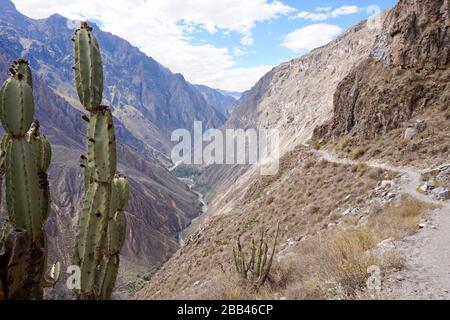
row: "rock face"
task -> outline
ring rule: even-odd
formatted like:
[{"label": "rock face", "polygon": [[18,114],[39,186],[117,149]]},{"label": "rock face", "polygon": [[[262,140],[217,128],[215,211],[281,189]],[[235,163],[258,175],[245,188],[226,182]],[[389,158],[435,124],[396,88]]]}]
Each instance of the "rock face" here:
[{"label": "rock face", "polygon": [[238,100],[237,98],[231,95],[233,93],[227,93],[223,91],[215,90],[203,85],[195,85],[196,89],[200,92],[207,102],[211,105],[224,116],[228,117],[230,112],[232,108],[236,107]]},{"label": "rock face", "polygon": [[[258,82],[253,88],[242,96],[239,106],[232,112],[230,117],[224,125],[224,128],[249,129],[247,128],[278,129],[280,133],[280,150],[281,156],[296,146],[303,143],[310,139],[315,127],[322,124],[332,117],[333,105],[333,94],[338,84],[355,66],[368,57],[376,36],[379,31],[377,24],[369,28],[365,21],[351,28],[336,40],[301,57],[277,66],[262,78]],[[212,191],[221,196],[214,200],[211,209],[228,210],[243,193],[248,186],[258,175],[257,169],[253,167],[249,170],[244,166],[221,166],[209,166],[199,180],[199,185],[205,193]]]},{"label": "rock face", "polygon": [[243,95],[240,105],[232,114],[230,118],[224,125],[228,128],[262,128],[279,129],[282,142],[282,150],[291,149],[300,143],[303,143],[311,137],[314,128],[330,118],[333,110],[333,94],[338,84],[350,71],[355,66],[368,57],[379,28],[375,25],[369,29],[365,21],[351,28],[336,40],[301,57],[282,64],[276,67],[262,78],[251,90]]},{"label": "rock face", "polygon": [[446,0],[401,0],[394,9],[390,11],[384,21],[382,30],[373,47],[370,56],[362,62],[340,82],[334,96],[334,118],[327,124],[316,129],[316,138],[323,138],[350,133],[360,139],[369,138],[399,127],[403,122],[409,119],[417,112],[429,106],[444,102],[449,92],[449,81],[450,15],[450,2]]}]

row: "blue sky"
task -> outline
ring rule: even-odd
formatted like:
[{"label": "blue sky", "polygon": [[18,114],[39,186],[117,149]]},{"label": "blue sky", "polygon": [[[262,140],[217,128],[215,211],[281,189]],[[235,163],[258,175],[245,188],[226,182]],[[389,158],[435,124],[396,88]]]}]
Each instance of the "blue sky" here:
[{"label": "blue sky", "polygon": [[[312,24],[323,23],[331,24],[339,26],[344,31],[353,25],[372,16],[373,12],[371,9],[377,7],[381,10],[392,7],[396,4],[397,0],[366,0],[350,1],[346,0],[320,1],[299,1],[289,0],[282,3],[298,10],[291,15],[281,17],[268,22],[258,23],[253,30],[254,45],[248,46],[243,46],[239,44],[239,34],[224,35],[210,34],[203,32],[196,37],[198,39],[204,39],[216,46],[226,46],[232,50],[237,47],[241,49],[245,54],[239,55],[235,55],[235,61],[242,67],[253,67],[264,64],[275,65],[299,56],[308,50],[295,51],[280,45],[284,36],[289,33],[296,30]],[[325,20],[314,21],[306,19],[292,19],[297,14],[304,11],[315,13],[325,12],[316,9],[351,7],[349,6],[356,6],[360,9],[357,13],[339,16],[335,18],[330,17]]]},{"label": "blue sky", "polygon": [[[259,78],[279,63],[290,60],[330,41],[351,26],[379,11],[394,6],[397,0],[340,0],[306,1],[283,0],[279,1],[264,0],[98,0],[12,0],[20,11],[33,18],[44,18],[54,13],[58,13],[74,20],[86,19],[97,22],[103,29],[123,37],[173,71],[182,73],[188,81],[228,90],[239,91],[249,90]],[[76,23],[68,23],[68,27],[72,28]]]}]

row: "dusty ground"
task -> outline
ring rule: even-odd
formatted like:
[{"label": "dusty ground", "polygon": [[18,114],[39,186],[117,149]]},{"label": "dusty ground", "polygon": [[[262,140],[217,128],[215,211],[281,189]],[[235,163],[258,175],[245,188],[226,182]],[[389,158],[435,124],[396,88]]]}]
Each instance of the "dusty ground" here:
[{"label": "dusty ground", "polygon": [[[418,233],[396,242],[396,249],[404,259],[404,267],[401,271],[389,274],[384,281],[384,290],[390,293],[395,299],[450,299],[450,202],[437,201],[417,191],[422,171],[409,167],[397,167],[374,161],[364,162],[370,167],[379,168],[401,173],[402,177],[400,187],[403,192],[427,204],[438,207],[431,210],[427,220],[423,223],[422,228]],[[316,153],[328,161],[343,164],[355,164],[357,161],[339,158],[332,153],[319,149]]]}]

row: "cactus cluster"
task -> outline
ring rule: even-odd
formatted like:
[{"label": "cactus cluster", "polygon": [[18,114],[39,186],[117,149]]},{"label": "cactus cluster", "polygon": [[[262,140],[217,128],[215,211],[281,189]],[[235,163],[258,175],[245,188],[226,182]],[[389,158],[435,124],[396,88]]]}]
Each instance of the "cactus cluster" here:
[{"label": "cactus cluster", "polygon": [[84,21],[73,36],[75,62],[74,67],[77,92],[81,103],[88,112],[90,116],[84,115],[83,119],[88,122],[87,135],[87,155],[81,156],[82,166],[84,170],[84,193],[83,206],[80,216],[75,257],[76,263],[81,267],[81,289],[79,293],[79,299],[110,299],[116,278],[119,264],[119,254],[124,242],[126,226],[126,221],[123,209],[127,203],[129,191],[128,183],[125,177],[116,174],[117,163],[116,154],[116,140],[112,113],[109,107],[101,105],[103,90],[103,69],[100,49],[91,27]]},{"label": "cactus cluster", "polygon": [[253,238],[251,244],[251,249],[250,260],[247,261],[241,244],[240,237],[238,237],[236,248],[233,248],[233,255],[236,271],[242,280],[251,282],[256,288],[264,285],[269,275],[275,253],[279,230],[279,225],[277,225],[271,252],[272,253],[268,254],[269,246],[266,232],[262,230],[258,244]]},{"label": "cactus cluster", "polygon": [[20,59],[13,63],[9,71],[10,76],[3,85],[0,91],[0,119],[5,130],[0,146],[1,151],[0,162],[0,174],[5,176],[6,193],[6,204],[8,219],[3,225],[2,230],[0,254],[0,282],[2,286],[0,295],[7,299],[42,299],[43,292],[42,287],[46,285],[45,272],[47,251],[46,246],[46,238],[43,227],[48,216],[50,205],[50,198],[46,171],[50,165],[51,157],[51,147],[46,138],[39,133],[39,123],[34,120],[34,106],[31,68],[26,60]]},{"label": "cactus cluster", "polygon": [[[50,208],[50,192],[47,171],[50,165],[52,153],[50,143],[40,132],[39,122],[34,119],[34,106],[31,70],[27,61],[20,59],[15,61],[9,70],[10,77],[4,83],[0,91],[0,119],[5,132],[0,144],[0,195],[4,179],[6,187],[6,203],[8,218],[0,225],[0,299],[43,299],[43,287],[55,285],[60,273],[60,263],[53,264],[49,274],[44,274],[47,263],[47,241],[43,226],[48,217]],[[111,111],[109,107],[101,105],[103,90],[103,70],[99,45],[87,23],[82,23],[73,36],[74,48],[76,86],[81,103],[90,114],[82,117],[88,122],[87,137],[87,155],[81,157],[84,170],[84,196],[78,231],[75,258],[81,270],[81,288],[78,293],[80,299],[110,299],[114,287],[119,266],[119,255],[125,240],[126,224],[124,209],[129,197],[129,186],[126,178],[116,173],[117,163],[115,130]]]}]

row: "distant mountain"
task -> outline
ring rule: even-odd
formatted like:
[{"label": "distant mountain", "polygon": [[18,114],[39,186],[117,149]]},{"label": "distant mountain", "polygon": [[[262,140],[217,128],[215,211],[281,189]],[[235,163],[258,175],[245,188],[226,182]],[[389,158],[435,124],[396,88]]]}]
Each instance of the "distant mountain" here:
[{"label": "distant mountain", "polygon": [[238,93],[215,89],[202,85],[195,85],[196,89],[201,93],[207,102],[211,105],[224,116],[228,117],[231,109],[237,106],[237,102],[240,98],[240,94]]},{"label": "distant mountain", "polygon": [[242,92],[232,91],[225,90],[219,89],[214,89],[226,96],[230,96],[238,100],[242,97],[243,93]]},{"label": "distant mountain", "polygon": [[[159,160],[164,159],[168,162],[166,155],[170,149],[170,131],[176,128],[191,128],[194,120],[203,121],[205,127],[221,125],[225,118],[211,106],[199,92],[180,75],[176,75],[120,38],[93,27],[102,49],[105,72],[105,103],[110,104],[114,111],[119,147],[119,170],[130,177],[132,196],[126,211],[128,221],[127,240],[122,253],[126,261],[149,268],[166,260],[178,247],[177,235],[200,213],[200,204],[196,195],[189,190],[187,186],[171,174]],[[80,117],[85,112],[78,102],[71,66],[73,62],[71,36],[73,31],[67,19],[56,14],[47,19],[33,20],[19,13],[11,1],[0,0],[0,83],[6,79],[9,65],[13,59],[24,57],[30,61],[34,74],[34,93],[36,104],[36,117],[42,123],[42,132],[47,135],[53,147],[54,155],[50,171],[52,199],[52,211],[47,225],[50,236],[51,259],[69,263],[72,249],[82,194],[82,173],[77,159],[85,152],[85,126]]]}]

